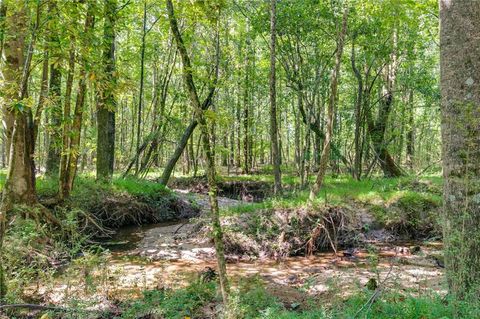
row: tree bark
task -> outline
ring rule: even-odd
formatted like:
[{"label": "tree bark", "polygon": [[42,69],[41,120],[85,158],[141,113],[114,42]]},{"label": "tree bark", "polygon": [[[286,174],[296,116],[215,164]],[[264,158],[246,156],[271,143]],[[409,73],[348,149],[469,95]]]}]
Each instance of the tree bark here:
[{"label": "tree bark", "polygon": [[[192,71],[192,67],[188,53],[179,30],[176,18],[174,14],[174,8],[171,0],[167,0],[166,2],[170,25],[182,60],[184,82],[198,122],[202,132],[202,142],[206,157],[207,166],[206,170],[209,189],[209,195],[211,208],[213,235],[217,259],[220,284],[224,307],[228,307],[228,297],[229,289],[226,270],[226,263],[224,254],[223,239],[223,234],[220,220],[217,193],[218,192],[216,179],[215,160],[211,149],[209,132],[204,114],[204,110],[200,102],[194,82]],[[216,73],[218,73],[219,45],[218,32],[217,35],[216,45],[217,51]]]},{"label": "tree bark", "polygon": [[[49,136],[48,143],[48,151],[46,165],[46,174],[50,176],[54,176],[58,175],[60,168],[61,145],[62,135],[62,117],[61,94],[61,81],[62,75],[58,59],[50,61],[50,78],[48,95],[51,104],[50,111]],[[56,0],[51,0],[48,5],[50,23],[47,30],[52,33],[50,39],[51,43],[55,43],[55,45],[50,45],[49,50],[52,59],[56,51],[55,47],[59,47],[59,37],[55,32],[55,26],[52,24],[58,24],[59,22],[57,18],[57,4]]]},{"label": "tree bark", "polygon": [[[79,74],[78,90],[73,117],[73,120],[70,132],[66,134],[70,136],[68,143],[68,157],[64,179],[60,181],[60,188],[59,193],[61,199],[66,198],[69,196],[73,186],[77,171],[78,161],[80,153],[80,143],[86,91],[86,87],[88,63],[88,57],[84,54],[81,58],[82,62]],[[94,23],[94,10],[92,3],[87,3],[87,12],[85,21],[82,45],[86,49],[90,44],[89,39]]]},{"label": "tree bark", "polygon": [[[7,36],[4,45],[5,64],[2,70],[3,81],[2,90],[5,103],[5,111],[8,118],[13,120],[11,132],[8,173],[3,190],[0,212],[0,302],[5,298],[6,288],[3,266],[3,240],[5,233],[7,218],[6,214],[17,204],[33,205],[38,203],[35,186],[35,169],[33,157],[34,140],[33,119],[31,109],[25,102],[29,72],[39,19],[39,6],[37,6],[37,15],[35,27],[31,37],[28,50],[25,46],[25,38],[27,30],[27,22],[26,3],[22,2],[8,8],[13,11],[6,13]],[[25,55],[26,48],[29,53]]]},{"label": "tree bark", "polygon": [[67,172],[69,155],[70,147],[70,138],[71,116],[71,99],[75,69],[75,59],[76,55],[75,44],[75,38],[71,35],[70,41],[68,68],[66,82],[65,97],[63,113],[62,145],[62,150],[60,158],[59,191],[58,195],[59,199],[63,199],[64,191],[62,191],[63,187],[66,187],[67,179]]},{"label": "tree bark", "polygon": [[270,15],[270,129],[271,151],[274,179],[274,193],[277,194],[281,193],[282,189],[281,180],[280,158],[278,137],[277,116],[276,89],[276,6],[277,0],[271,0]]},{"label": "tree bark", "polygon": [[413,170],[414,166],[415,144],[415,135],[414,118],[415,114],[414,99],[413,90],[410,90],[409,94],[408,105],[408,124],[406,136],[406,163],[410,170]]},{"label": "tree bark", "polygon": [[145,55],[145,47],[146,43],[145,43],[147,31],[146,25],[147,21],[147,5],[146,0],[144,0],[143,21],[143,29],[141,47],[140,76],[139,93],[139,97],[137,113],[137,121],[136,144],[136,151],[137,155],[135,165],[135,175],[137,175],[139,171],[140,159],[140,144],[141,136],[142,114],[144,90],[144,77]]},{"label": "tree bark", "polygon": [[480,33],[480,7],[476,1],[458,0],[440,0],[440,67],[443,158],[444,192],[443,196],[445,259],[446,271],[450,292],[453,296],[463,299],[472,298],[477,303],[480,292],[480,186],[479,178],[480,174],[480,63],[478,45]]},{"label": "tree bark", "polygon": [[347,24],[349,8],[347,2],[346,5],[342,20],[342,24],[340,32],[338,36],[337,45],[337,49],[334,68],[332,72],[330,83],[330,97],[327,112],[327,124],[325,137],[322,152],[315,184],[312,186],[309,198],[310,202],[314,200],[320,191],[326,171],[329,159],[330,159],[331,141],[332,140],[334,116],[338,97],[337,92],[338,84],[340,76],[340,72],[341,60],[343,53],[344,42],[347,31]]},{"label": "tree bark", "polygon": [[97,154],[96,169],[97,179],[110,182],[112,178],[114,169],[115,149],[115,118],[116,102],[114,93],[116,84],[115,67],[115,29],[117,0],[104,0],[104,14],[105,20],[104,24],[103,55],[103,66],[104,70],[102,86],[99,93],[99,100],[97,112]]},{"label": "tree bark", "polygon": [[355,105],[354,118],[355,122],[354,143],[354,166],[352,171],[354,179],[360,180],[362,173],[362,146],[361,142],[362,120],[363,91],[363,80],[362,76],[360,72],[356,66],[355,51],[355,39],[353,39],[352,42],[351,62],[354,73],[357,80],[357,93],[355,101]]}]

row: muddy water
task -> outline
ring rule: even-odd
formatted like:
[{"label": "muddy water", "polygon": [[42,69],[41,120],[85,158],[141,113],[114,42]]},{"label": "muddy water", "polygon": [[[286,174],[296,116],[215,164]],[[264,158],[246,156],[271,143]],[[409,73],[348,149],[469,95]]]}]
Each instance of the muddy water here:
[{"label": "muddy water", "polygon": [[[197,239],[191,235],[194,225],[186,221],[126,228],[121,230],[108,246],[111,252],[105,256],[106,260],[99,265],[88,268],[84,265],[74,266],[59,279],[57,283],[40,291],[44,298],[60,305],[73,299],[90,300],[95,308],[110,307],[115,300],[139,296],[142,290],[157,288],[174,288],[185,285],[199,277],[199,273],[207,267],[216,268],[214,249],[208,239]],[[268,289],[281,300],[287,302],[297,302],[312,296],[325,298],[349,295],[360,289],[364,289],[366,283],[372,278],[388,287],[407,290],[420,294],[430,291],[444,292],[443,271],[430,256],[438,253],[441,248],[441,244],[400,243],[387,245],[375,244],[376,253],[372,254],[364,250],[356,250],[321,253],[311,257],[292,257],[280,261],[272,260],[230,261],[227,266],[229,275],[235,281],[254,276],[264,281]],[[196,199],[197,203],[206,210],[209,206],[205,196],[199,195]],[[219,200],[222,206],[239,204],[241,202],[223,198]],[[410,246],[419,246],[419,251],[414,253]],[[87,272],[89,276],[78,276]]]}]

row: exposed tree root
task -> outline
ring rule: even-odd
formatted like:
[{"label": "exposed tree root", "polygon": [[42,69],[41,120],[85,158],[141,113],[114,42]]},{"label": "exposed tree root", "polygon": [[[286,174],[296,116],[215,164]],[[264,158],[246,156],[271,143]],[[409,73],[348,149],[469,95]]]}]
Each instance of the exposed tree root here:
[{"label": "exposed tree root", "polygon": [[[281,258],[298,255],[311,255],[318,251],[332,248],[335,252],[339,246],[347,246],[356,244],[356,233],[359,227],[359,221],[354,217],[354,213],[347,208],[332,206],[314,209],[310,208],[289,209],[272,211],[262,211],[257,214],[246,214],[224,219],[225,231],[225,249],[228,254],[232,255]],[[208,227],[203,228],[204,233],[208,233]]]}]

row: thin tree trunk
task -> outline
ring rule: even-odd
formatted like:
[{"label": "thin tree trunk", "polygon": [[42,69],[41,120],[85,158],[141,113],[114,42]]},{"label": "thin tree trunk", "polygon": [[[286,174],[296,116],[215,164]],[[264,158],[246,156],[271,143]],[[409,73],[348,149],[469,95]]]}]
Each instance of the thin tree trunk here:
[{"label": "thin tree trunk", "polygon": [[281,193],[282,189],[281,180],[280,157],[278,139],[277,116],[276,91],[276,4],[277,0],[271,0],[270,15],[270,91],[270,129],[271,151],[274,179],[274,193],[277,194]]},{"label": "thin tree trunk", "polygon": [[249,101],[249,69],[249,45],[250,41],[248,37],[246,40],[244,66],[245,77],[244,80],[243,110],[243,126],[244,132],[243,141],[243,149],[244,161],[243,170],[245,174],[250,174],[250,163],[249,158],[250,154],[250,136]]},{"label": "thin tree trunk", "polygon": [[[216,178],[215,162],[210,143],[209,132],[204,114],[204,110],[200,102],[193,79],[191,62],[189,57],[178,27],[177,21],[174,15],[174,8],[171,0],[167,0],[167,8],[171,29],[176,41],[179,52],[182,59],[184,81],[189,95],[190,101],[194,109],[195,114],[202,131],[202,140],[207,162],[207,178],[209,186],[209,193],[212,219],[213,235],[217,257],[219,278],[224,307],[228,307],[228,295],[229,289],[226,270],[226,263],[224,253],[222,228],[220,222],[219,209],[218,205],[217,192],[218,192]],[[217,51],[216,73],[218,73],[219,45],[218,32],[217,35],[216,45]]]},{"label": "thin tree trunk", "polygon": [[42,70],[42,75],[40,89],[39,97],[35,114],[34,119],[33,127],[34,131],[34,141],[37,141],[39,123],[41,120],[43,110],[48,93],[49,86],[48,83],[49,77],[48,79],[49,73],[49,51],[46,42],[43,55]]},{"label": "thin tree trunk", "polygon": [[[76,176],[79,156],[81,154],[80,149],[80,144],[82,129],[82,121],[83,117],[86,91],[87,69],[88,60],[86,56],[82,56],[82,63],[79,76],[78,90],[71,128],[69,133],[67,132],[70,136],[68,143],[68,157],[64,179],[60,181],[60,188],[59,193],[61,199],[68,197],[73,187],[74,181]],[[82,44],[86,49],[90,44],[87,38],[91,33],[91,29],[93,29],[94,20],[93,5],[92,3],[88,3],[84,29],[84,37]]]},{"label": "thin tree trunk", "polygon": [[414,165],[415,143],[415,137],[414,116],[415,110],[414,103],[414,99],[413,90],[410,90],[409,94],[408,105],[408,122],[406,138],[406,162],[408,167],[413,171]]},{"label": "thin tree trunk", "polygon": [[137,175],[139,171],[140,157],[140,146],[141,132],[142,116],[144,79],[145,52],[145,44],[147,29],[146,30],[147,16],[147,5],[146,0],[144,0],[143,21],[143,29],[141,47],[141,53],[140,74],[139,97],[137,113],[137,121],[136,144],[136,152],[137,154],[135,166],[135,174]]},{"label": "thin tree trunk", "polygon": [[[59,58],[55,58],[57,59],[50,61],[50,75],[49,90],[48,94],[51,107],[49,113],[50,117],[49,130],[51,132],[49,135],[48,151],[46,163],[46,174],[50,176],[58,176],[60,164],[62,133],[61,129],[62,125],[61,87],[62,73]],[[56,0],[51,0],[48,4],[49,15],[51,20],[50,25],[49,32],[53,32],[50,38],[51,43],[49,50],[52,59],[57,51],[56,47],[60,46],[60,40],[53,27],[53,23],[58,23],[57,14],[58,16]],[[41,110],[41,108],[37,108],[37,114]]]},{"label": "thin tree trunk", "polygon": [[[182,136],[168,162],[165,167],[159,182],[162,184],[167,185],[171,175],[173,171],[178,160],[182,154],[184,149],[186,146],[190,137],[198,124],[198,119],[193,119],[189,125],[185,130]],[[202,110],[207,110],[210,106],[212,104],[213,96],[215,92],[215,87],[217,80],[218,76],[217,72],[214,72],[213,78],[210,82],[210,87],[207,96],[201,105]],[[216,63],[215,69],[218,69],[219,65],[218,59]]]},{"label": "thin tree trunk", "polygon": [[347,30],[347,22],[349,9],[348,7],[348,3],[346,3],[342,21],[342,25],[341,30],[338,36],[337,45],[337,49],[334,68],[332,73],[330,85],[330,96],[328,108],[326,134],[315,184],[312,187],[309,198],[310,202],[314,200],[320,191],[326,171],[328,162],[330,157],[331,142],[332,138],[334,117],[338,97],[337,94],[338,83],[340,76],[340,72],[341,60],[343,52],[344,41]]},{"label": "thin tree trunk", "polygon": [[71,99],[75,69],[75,55],[76,57],[75,48],[75,38],[70,36],[70,42],[69,57],[67,78],[66,81],[65,98],[63,114],[62,148],[60,160],[60,167],[59,182],[60,186],[58,195],[59,199],[63,199],[64,192],[62,191],[63,187],[66,187],[67,179],[67,172],[70,147],[71,108]]},{"label": "thin tree trunk", "polygon": [[355,37],[352,41],[351,63],[353,71],[357,80],[357,93],[355,103],[354,119],[355,121],[354,144],[354,167],[352,171],[354,179],[360,180],[362,173],[362,158],[361,141],[362,119],[363,92],[363,80],[362,76],[360,72],[356,66],[355,53]]},{"label": "thin tree trunk", "polygon": [[49,97],[51,105],[50,116],[50,123],[52,132],[49,137],[47,161],[46,162],[46,174],[50,176],[57,176],[59,172],[60,158],[61,154],[60,151],[61,147],[60,146],[61,140],[62,110],[60,97],[61,95],[61,71],[56,62],[50,64],[50,80]]}]

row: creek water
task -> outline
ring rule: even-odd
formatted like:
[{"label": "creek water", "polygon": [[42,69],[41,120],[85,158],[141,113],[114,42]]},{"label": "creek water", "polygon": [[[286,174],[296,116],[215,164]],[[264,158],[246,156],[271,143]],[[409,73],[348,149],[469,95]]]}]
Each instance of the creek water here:
[{"label": "creek water", "polygon": [[[51,285],[38,292],[46,299],[57,304],[65,303],[74,298],[91,300],[93,307],[107,307],[114,300],[139,296],[143,290],[158,288],[176,288],[198,279],[200,273],[207,267],[216,268],[214,248],[209,239],[201,239],[191,236],[195,226],[187,220],[143,226],[126,227],[120,230],[114,238],[105,245],[109,250],[101,263],[93,265],[75,263]],[[291,257],[280,260],[264,259],[252,260],[230,259],[227,266],[228,273],[235,284],[246,278],[256,277],[263,281],[271,292],[285,302],[297,302],[310,296],[330,296],[347,295],[364,288],[367,282],[373,278],[387,286],[413,291],[418,294],[434,291],[444,292],[443,270],[430,256],[441,251],[441,243],[407,243],[374,244],[377,253],[373,254],[366,250],[359,249],[335,252],[322,252],[310,257]],[[234,205],[240,202],[221,198],[220,205]],[[204,210],[209,203],[204,198],[200,198],[205,204]]]}]

